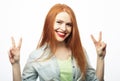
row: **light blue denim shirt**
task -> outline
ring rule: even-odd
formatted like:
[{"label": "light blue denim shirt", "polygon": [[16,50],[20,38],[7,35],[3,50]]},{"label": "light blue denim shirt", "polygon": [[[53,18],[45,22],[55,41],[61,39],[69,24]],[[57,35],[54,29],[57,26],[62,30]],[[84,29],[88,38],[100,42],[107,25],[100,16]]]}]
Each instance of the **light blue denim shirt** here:
[{"label": "light blue denim shirt", "polygon": [[[22,81],[36,81],[39,76],[39,80],[42,81],[60,81],[60,71],[58,65],[57,60],[54,56],[49,59],[50,60],[44,61],[34,61],[38,58],[42,55],[43,55],[42,57],[44,58],[51,53],[49,47],[48,48],[45,44],[44,46],[36,50],[31,53],[25,66],[22,74]],[[74,81],[83,81],[81,77],[82,77],[80,70],[77,66],[74,58],[73,57],[72,63],[73,71],[73,75],[72,73],[73,77],[72,76],[73,80]],[[96,76],[95,71],[91,66],[88,66],[87,72],[86,74],[85,81],[99,81]]]}]

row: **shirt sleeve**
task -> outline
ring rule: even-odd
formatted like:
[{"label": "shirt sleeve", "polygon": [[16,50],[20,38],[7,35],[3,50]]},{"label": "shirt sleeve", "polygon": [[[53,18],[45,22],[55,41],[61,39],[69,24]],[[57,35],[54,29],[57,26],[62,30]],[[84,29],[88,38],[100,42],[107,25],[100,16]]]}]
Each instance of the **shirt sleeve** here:
[{"label": "shirt sleeve", "polygon": [[25,66],[22,73],[22,81],[36,81],[38,76],[38,71],[37,73],[35,66],[36,66],[35,63],[36,65],[35,60],[41,56],[41,52],[42,52],[40,48],[39,50],[35,50],[32,52],[30,54],[26,64],[25,65]]},{"label": "shirt sleeve", "polygon": [[86,78],[86,81],[99,81],[96,75],[96,73],[94,69],[92,67],[88,67],[85,78]]},{"label": "shirt sleeve", "polygon": [[36,81],[38,76],[38,74],[35,69],[34,67],[34,63],[27,63],[24,68],[22,75],[22,81]]},{"label": "shirt sleeve", "polygon": [[99,81],[96,75],[96,73],[95,69],[91,66],[90,61],[87,54],[86,50],[84,48],[84,52],[86,56],[87,62],[87,69],[85,79],[86,77],[86,81]]},{"label": "shirt sleeve", "polygon": [[23,70],[22,75],[22,81],[36,81],[38,77],[38,73],[36,69],[37,63],[34,61],[37,59],[44,53],[44,48],[45,50],[46,46],[44,46],[40,48],[31,52],[28,59],[26,64]]}]

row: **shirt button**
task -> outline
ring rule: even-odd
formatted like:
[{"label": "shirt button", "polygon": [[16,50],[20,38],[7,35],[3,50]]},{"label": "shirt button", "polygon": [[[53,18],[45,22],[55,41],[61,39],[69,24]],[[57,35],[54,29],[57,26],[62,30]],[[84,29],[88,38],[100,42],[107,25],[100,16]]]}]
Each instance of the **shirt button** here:
[{"label": "shirt button", "polygon": [[73,79],[75,79],[75,76],[73,76]]},{"label": "shirt button", "polygon": [[75,68],[75,66],[72,67]]}]

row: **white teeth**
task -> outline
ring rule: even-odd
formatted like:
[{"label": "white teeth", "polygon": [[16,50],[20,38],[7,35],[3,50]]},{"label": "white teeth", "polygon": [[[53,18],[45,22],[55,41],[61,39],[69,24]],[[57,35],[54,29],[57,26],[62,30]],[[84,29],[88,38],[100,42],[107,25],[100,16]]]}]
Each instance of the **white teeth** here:
[{"label": "white teeth", "polygon": [[65,35],[65,33],[61,32],[56,32],[61,35]]}]

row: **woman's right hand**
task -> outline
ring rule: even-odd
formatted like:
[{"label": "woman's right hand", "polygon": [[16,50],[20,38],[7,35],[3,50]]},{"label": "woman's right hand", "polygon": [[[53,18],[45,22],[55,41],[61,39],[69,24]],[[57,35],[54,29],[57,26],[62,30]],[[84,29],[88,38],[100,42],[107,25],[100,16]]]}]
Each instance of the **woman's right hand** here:
[{"label": "woman's right hand", "polygon": [[9,51],[9,59],[12,65],[16,64],[20,62],[20,51],[22,43],[22,39],[21,37],[17,46],[16,47],[15,41],[13,37],[11,37],[12,43],[12,47]]}]

